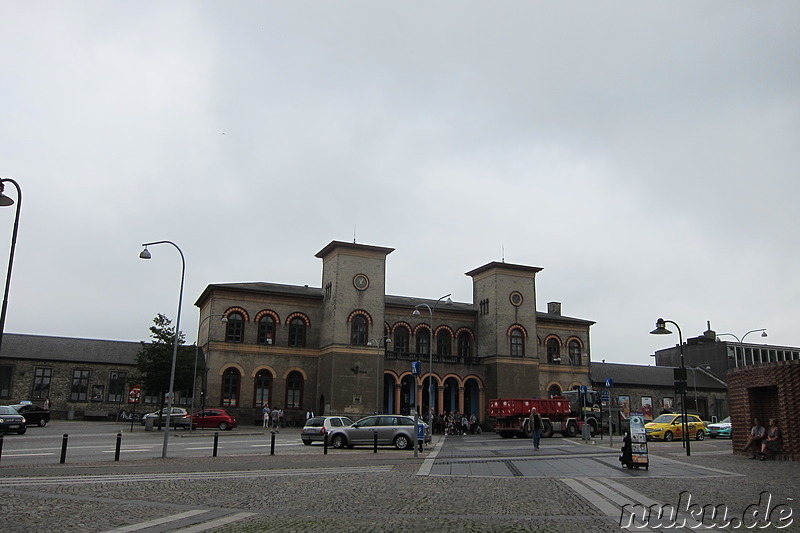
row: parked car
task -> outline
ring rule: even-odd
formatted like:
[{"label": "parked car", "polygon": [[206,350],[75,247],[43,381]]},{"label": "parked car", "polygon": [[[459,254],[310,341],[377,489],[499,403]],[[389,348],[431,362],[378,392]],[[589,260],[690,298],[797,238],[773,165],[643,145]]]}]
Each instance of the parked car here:
[{"label": "parked car", "polygon": [[[172,427],[181,427],[185,429],[189,429],[191,422],[191,417],[186,409],[182,408],[173,407],[171,415],[167,418],[167,408],[161,409],[161,425],[166,425],[166,419],[169,418],[169,425]],[[153,425],[159,425],[159,411],[154,412],[143,415],[141,419],[141,424],[146,425],[148,417],[149,418],[153,419]]]},{"label": "parked car", "polygon": [[[417,440],[417,432],[413,417],[397,415],[376,415],[363,418],[350,426],[334,429],[329,436],[330,442],[334,448],[352,447],[356,445],[370,445],[374,443],[374,436],[377,432],[379,445],[393,445],[398,449],[412,449]],[[420,422],[424,428],[424,442],[430,442],[430,428],[426,423]]]},{"label": "parked car", "polygon": [[11,406],[0,406],[0,434],[13,433],[24,434],[27,429],[27,423],[25,417],[21,415]]},{"label": "parked car", "polygon": [[24,416],[28,425],[36,425],[43,428],[49,422],[51,417],[49,411],[31,403],[22,403],[11,405],[20,415]]},{"label": "parked car", "polygon": [[707,426],[708,434],[709,438],[715,438],[720,437],[731,438],[731,426],[730,417],[726,417],[726,418],[719,422],[710,424]]},{"label": "parked car", "polygon": [[[662,439],[665,441],[673,441],[675,438],[682,439],[683,435],[683,419],[680,413],[661,414],[650,423],[645,424],[646,439]],[[689,438],[693,437],[697,440],[703,440],[705,436],[706,430],[705,422],[697,415],[689,414],[687,422]]]},{"label": "parked car", "polygon": [[237,418],[223,409],[205,409],[194,413],[191,417],[191,423],[194,428],[217,428],[221,430],[230,430],[238,426]]},{"label": "parked car", "polygon": [[343,427],[350,426],[354,423],[350,418],[343,416],[321,416],[319,417],[313,417],[307,420],[301,432],[301,439],[304,445],[309,445],[315,441],[322,442],[326,434],[330,434],[332,430]]}]

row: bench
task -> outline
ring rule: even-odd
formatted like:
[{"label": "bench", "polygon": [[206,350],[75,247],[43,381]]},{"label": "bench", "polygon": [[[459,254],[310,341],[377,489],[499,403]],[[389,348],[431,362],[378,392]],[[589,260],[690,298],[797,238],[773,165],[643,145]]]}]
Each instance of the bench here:
[{"label": "bench", "polygon": [[115,416],[106,411],[102,410],[88,410],[83,413],[83,420],[114,420]]}]

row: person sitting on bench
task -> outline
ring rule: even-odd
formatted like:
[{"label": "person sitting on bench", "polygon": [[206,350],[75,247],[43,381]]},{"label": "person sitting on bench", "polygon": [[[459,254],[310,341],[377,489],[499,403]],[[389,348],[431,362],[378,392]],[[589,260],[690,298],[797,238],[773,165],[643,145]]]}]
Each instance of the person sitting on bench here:
[{"label": "person sitting on bench", "polygon": [[782,434],[775,418],[771,418],[769,422],[769,431],[767,437],[762,444],[760,460],[765,460],[767,451],[772,454],[776,453],[780,450],[782,443]]}]

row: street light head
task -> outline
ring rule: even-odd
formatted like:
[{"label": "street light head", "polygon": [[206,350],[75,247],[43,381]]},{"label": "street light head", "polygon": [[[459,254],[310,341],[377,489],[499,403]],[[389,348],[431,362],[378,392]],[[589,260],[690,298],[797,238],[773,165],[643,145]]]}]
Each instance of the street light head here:
[{"label": "street light head", "polygon": [[151,254],[147,248],[146,246],[139,255],[139,258],[144,259],[151,259]]},{"label": "street light head", "polygon": [[763,331],[760,336],[763,338],[764,337],[768,337],[768,335],[766,331]]},{"label": "street light head", "polygon": [[415,308],[413,312],[412,313],[413,316],[420,316],[420,314],[419,310]]},{"label": "street light head", "polygon": [[14,200],[9,197],[5,195],[0,190],[0,207],[4,207],[13,205],[14,204]]},{"label": "street light head", "polygon": [[445,302],[445,305],[453,305],[453,302],[450,297],[448,297]]},{"label": "street light head", "polygon": [[672,332],[666,328],[666,323],[663,318],[659,318],[656,322],[656,329],[650,332],[650,334],[659,335],[668,334],[672,334]]}]

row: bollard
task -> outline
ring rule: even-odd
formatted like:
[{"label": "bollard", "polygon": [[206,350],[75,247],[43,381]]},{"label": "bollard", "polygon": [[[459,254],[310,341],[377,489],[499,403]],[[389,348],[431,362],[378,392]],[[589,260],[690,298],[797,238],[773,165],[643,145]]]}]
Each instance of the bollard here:
[{"label": "bollard", "polygon": [[65,463],[66,457],[68,438],[68,434],[63,434],[62,443],[62,447],[60,459],[60,463],[63,464]]},{"label": "bollard", "polygon": [[2,457],[2,451],[3,445],[4,435],[1,431],[0,434],[0,461]]},{"label": "bollard", "polygon": [[373,453],[377,453],[378,449],[378,435],[376,430],[373,435],[373,449],[374,447]]},{"label": "bollard", "polygon": [[116,437],[116,445],[115,456],[114,461],[118,462],[120,458],[121,445],[122,437],[122,433],[120,432],[119,431]]},{"label": "bollard", "polygon": [[217,457],[218,449],[219,432],[215,432],[214,434],[213,449],[213,457]]},{"label": "bollard", "polygon": [[273,430],[271,433],[271,440],[270,455],[275,455],[275,438],[276,432]]},{"label": "bollard", "polygon": [[328,435],[326,432],[323,439],[324,443],[324,455],[327,455],[328,451]]}]

